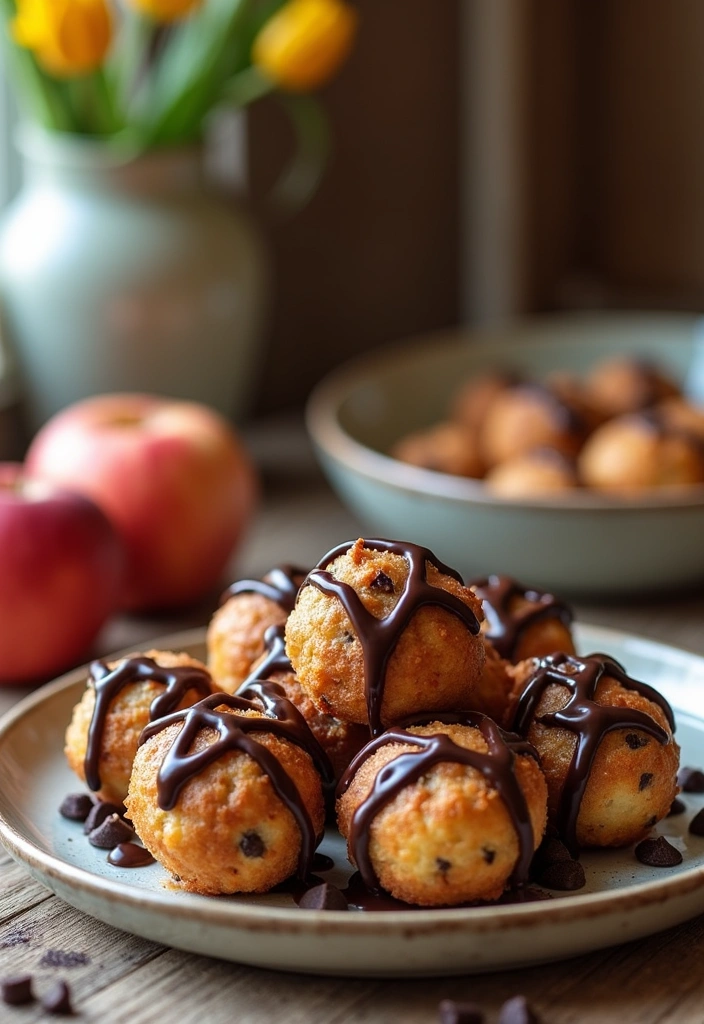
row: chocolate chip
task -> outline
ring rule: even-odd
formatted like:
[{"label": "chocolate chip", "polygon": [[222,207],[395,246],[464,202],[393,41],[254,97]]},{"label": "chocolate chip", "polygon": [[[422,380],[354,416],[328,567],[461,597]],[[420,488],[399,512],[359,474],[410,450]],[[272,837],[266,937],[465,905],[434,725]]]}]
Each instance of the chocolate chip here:
[{"label": "chocolate chip", "polygon": [[646,737],[638,735],[634,733],[627,733],[624,740],[630,749],[635,750],[647,746],[649,741]]},{"label": "chocolate chip", "polygon": [[70,995],[70,990],[66,982],[58,981],[55,986],[46,993],[41,1002],[44,1009],[48,1012],[57,1015],[71,1015],[73,1012]]},{"label": "chocolate chip", "polygon": [[704,836],[704,809],[701,809],[695,816],[689,824],[689,832],[696,836]]},{"label": "chocolate chip", "polygon": [[639,782],[638,788],[641,792],[647,788],[648,788],[654,776],[653,773],[646,772],[641,774]]},{"label": "chocolate chip", "polygon": [[645,839],[635,846],[635,855],[640,862],[648,866],[657,867],[672,867],[682,863],[683,858],[681,853],[664,838],[661,836],[656,839]]},{"label": "chocolate chip", "polygon": [[439,1024],[483,1024],[484,1018],[484,1014],[475,1004],[465,1003],[459,1003],[452,1000],[442,1000],[438,1007],[438,1016]]},{"label": "chocolate chip", "polygon": [[498,1024],[540,1024],[540,1019],[529,1004],[524,996],[519,995],[503,1003],[500,1012]]},{"label": "chocolate chip", "polygon": [[113,814],[122,815],[124,808],[110,802],[100,801],[95,803],[84,822],[84,833],[87,835],[102,824],[109,816]]},{"label": "chocolate chip", "polygon": [[586,881],[584,870],[579,861],[573,860],[555,861],[545,866],[538,876],[538,882],[548,888],[561,891],[572,891],[582,888]]},{"label": "chocolate chip", "polygon": [[704,774],[701,770],[689,767],[683,767],[678,774],[678,783],[684,792],[693,793],[704,793]]},{"label": "chocolate chip", "polygon": [[550,866],[557,863],[573,861],[573,859],[569,851],[563,842],[556,838],[546,836],[538,848],[534,856],[531,866],[531,877],[537,877]]},{"label": "chocolate chip", "polygon": [[39,967],[48,967],[73,968],[87,965],[91,962],[89,956],[81,952],[49,949],[40,960]]},{"label": "chocolate chip", "polygon": [[262,857],[266,850],[265,844],[258,833],[254,831],[248,831],[242,835],[239,845],[241,850],[245,857],[254,859]]},{"label": "chocolate chip", "polygon": [[686,810],[686,806],[684,802],[677,798],[675,798],[672,803],[669,811],[667,817],[676,816],[682,814]]},{"label": "chocolate chip", "polygon": [[21,975],[23,976],[8,977],[0,981],[0,995],[3,1001],[9,1005],[23,1005],[33,1001],[34,997],[32,991],[32,980],[30,975]]},{"label": "chocolate chip", "polygon": [[496,856],[496,852],[494,849],[484,846],[482,849],[482,855],[484,860],[486,864],[491,865],[494,861]]},{"label": "chocolate chip", "polygon": [[88,837],[90,844],[98,848],[111,850],[122,843],[127,842],[134,838],[135,833],[115,812],[105,819],[101,825],[91,831]]},{"label": "chocolate chip", "polygon": [[451,862],[441,857],[436,857],[436,864],[438,869],[442,874],[446,874],[452,866]]},{"label": "chocolate chip", "polygon": [[379,590],[385,593],[392,594],[395,592],[394,584],[391,578],[382,571],[379,571],[376,576],[372,581],[370,585],[371,589]]},{"label": "chocolate chip", "polygon": [[82,793],[74,793],[66,796],[59,808],[59,812],[63,817],[73,821],[84,822],[87,818],[94,806],[94,801],[88,794]]},{"label": "chocolate chip", "polygon": [[348,904],[342,892],[336,887],[328,883],[324,883],[307,890],[299,900],[299,907],[304,909],[323,910],[348,910]]}]

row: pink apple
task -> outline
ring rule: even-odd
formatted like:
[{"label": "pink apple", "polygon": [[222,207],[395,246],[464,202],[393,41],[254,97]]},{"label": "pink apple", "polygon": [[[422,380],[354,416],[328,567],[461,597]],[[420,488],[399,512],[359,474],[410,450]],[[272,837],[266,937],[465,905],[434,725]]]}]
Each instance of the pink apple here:
[{"label": "pink apple", "polygon": [[219,415],[202,405],[140,394],[112,394],[87,399],[60,412],[40,430],[26,456],[29,473],[89,496],[101,507],[121,535],[127,551],[128,563],[122,606],[130,611],[175,607],[193,602],[219,583],[222,572],[252,513],[256,496],[256,477],[250,462],[233,429]]},{"label": "pink apple", "polygon": [[122,579],[123,555],[121,543],[108,519],[95,504],[79,494],[62,491],[47,482],[27,480],[19,464],[0,463],[0,684],[15,684],[46,678],[75,663],[84,654],[107,618],[116,608]]}]

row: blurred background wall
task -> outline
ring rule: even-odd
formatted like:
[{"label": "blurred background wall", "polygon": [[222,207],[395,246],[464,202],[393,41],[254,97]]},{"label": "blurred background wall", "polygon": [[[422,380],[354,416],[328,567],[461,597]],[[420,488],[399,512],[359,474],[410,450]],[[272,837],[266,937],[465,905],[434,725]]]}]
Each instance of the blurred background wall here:
[{"label": "blurred background wall", "polygon": [[[269,362],[255,407],[260,413],[300,403],[316,380],[338,362],[387,342],[453,323],[498,319],[521,312],[583,307],[700,308],[704,305],[704,139],[700,124],[704,90],[704,4],[689,0],[463,0],[384,2],[360,0],[363,27],[353,59],[325,94],[336,141],[331,167],[318,194],[302,215],[267,229],[276,275],[275,304],[271,312]],[[273,104],[262,104],[250,114],[247,130],[249,178],[255,199],[262,201],[290,144],[284,119]]]}]

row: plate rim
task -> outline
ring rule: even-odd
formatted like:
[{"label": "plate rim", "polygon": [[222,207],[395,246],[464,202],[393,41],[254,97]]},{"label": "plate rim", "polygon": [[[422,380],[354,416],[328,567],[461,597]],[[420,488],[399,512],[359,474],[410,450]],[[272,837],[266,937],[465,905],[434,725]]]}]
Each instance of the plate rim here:
[{"label": "plate rim", "polygon": [[[704,862],[672,876],[636,883],[620,889],[565,896],[543,901],[481,907],[431,908],[409,911],[389,911],[384,914],[309,910],[302,914],[296,907],[258,906],[237,901],[237,897],[215,898],[180,892],[176,901],[166,888],[161,892],[135,887],[117,879],[113,880],[70,863],[55,854],[45,852],[6,820],[2,805],[4,798],[0,793],[0,840],[11,855],[52,891],[57,891],[46,879],[59,881],[74,891],[125,905],[130,909],[151,910],[174,921],[196,917],[203,923],[261,933],[265,925],[287,934],[333,934],[340,939],[397,934],[402,930],[404,938],[432,933],[462,931],[484,933],[532,927],[539,923],[563,924],[576,916],[595,919],[678,899],[704,887]],[[48,683],[21,700],[0,718],[0,750],[8,733],[36,707],[81,684],[89,665],[80,666]],[[106,656],[110,661],[138,650],[175,649],[204,643],[207,628],[200,627],[155,638]],[[643,643],[654,653],[661,651],[696,660],[704,673],[704,656],[630,632],[579,622],[578,629],[594,630],[610,639]],[[687,711],[689,716],[704,724],[704,716]]]}]

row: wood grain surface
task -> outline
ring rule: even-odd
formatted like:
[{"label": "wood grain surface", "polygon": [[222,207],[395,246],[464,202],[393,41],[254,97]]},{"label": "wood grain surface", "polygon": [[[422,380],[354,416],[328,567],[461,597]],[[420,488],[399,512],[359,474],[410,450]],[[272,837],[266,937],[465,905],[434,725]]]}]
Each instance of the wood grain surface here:
[{"label": "wood grain surface", "polygon": [[[71,986],[77,1020],[89,1022],[208,1024],[362,1024],[430,1024],[438,1020],[438,1001],[447,998],[475,1002],[485,1011],[487,1023],[497,1022],[500,1005],[514,994],[525,994],[545,1024],[653,1024],[670,1021],[680,1024],[701,1024],[704,1020],[704,981],[701,966],[704,949],[704,917],[647,939],[561,963],[462,979],[402,981],[359,981],[297,976],[234,965],[165,948],[101,924],[55,898],[0,849],[0,978],[30,972],[39,998],[60,978]],[[260,573],[281,560],[315,561],[332,544],[356,534],[360,528],[320,481],[296,432],[268,427],[251,438],[267,480],[265,506],[232,574]],[[578,606],[578,617],[584,621],[632,631],[704,654],[704,599],[699,594],[608,606]],[[206,607],[176,619],[118,620],[101,637],[99,651],[106,652],[205,620]],[[26,1007],[0,1007],[1,1024],[21,1024],[50,1019],[38,1001]],[[17,688],[0,692],[0,711],[4,711],[28,691]]]}]

